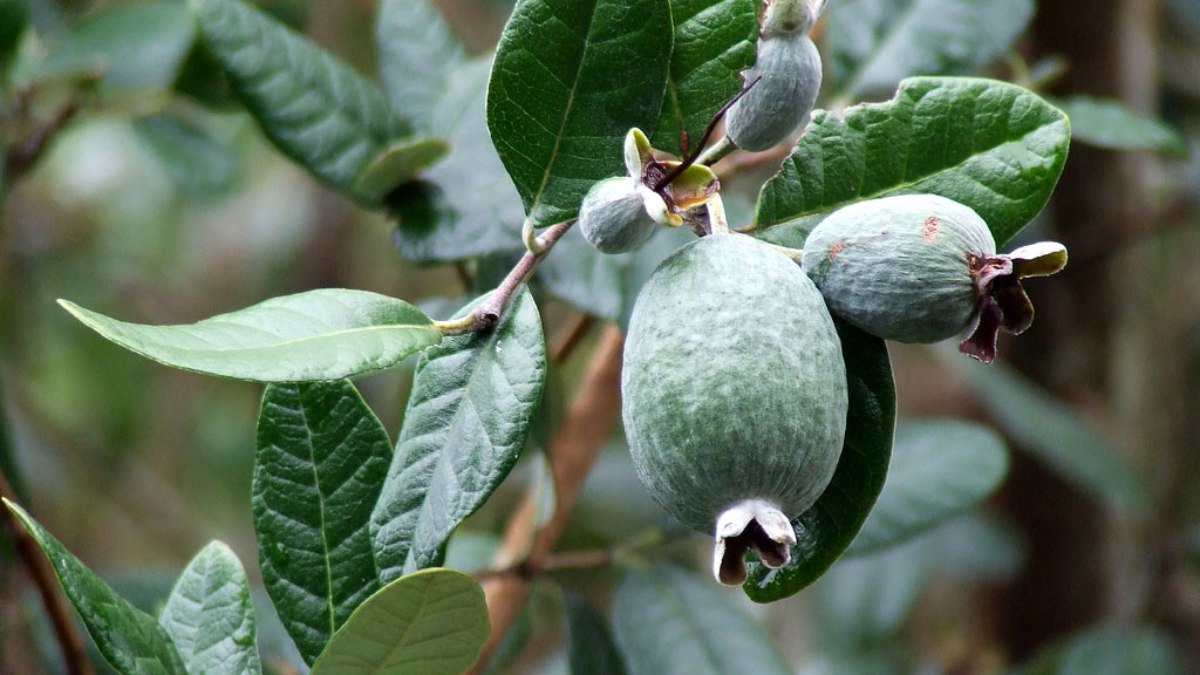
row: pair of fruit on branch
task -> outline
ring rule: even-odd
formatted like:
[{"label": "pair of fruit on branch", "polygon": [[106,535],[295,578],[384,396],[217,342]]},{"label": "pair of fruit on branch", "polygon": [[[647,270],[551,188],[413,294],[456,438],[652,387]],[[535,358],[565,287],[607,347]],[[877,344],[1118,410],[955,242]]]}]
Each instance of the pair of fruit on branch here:
[{"label": "pair of fruit on branch", "polygon": [[[720,155],[712,149],[682,162],[658,162],[645,136],[635,128],[625,139],[627,175],[599,182],[581,204],[579,224],[584,237],[604,253],[618,253],[639,248],[659,226],[691,225],[702,238],[679,249],[659,266],[640,293],[629,324],[622,377],[623,418],[637,474],[655,500],[683,524],[714,536],[713,575],[724,584],[740,584],[746,579],[745,556],[751,550],[767,567],[785,566],[798,535],[791,521],[813,505],[828,485],[838,464],[846,429],[848,398],[845,362],[833,316],[881,338],[906,342],[936,342],[961,333],[960,351],[988,363],[994,358],[998,331],[1020,333],[1030,326],[1034,311],[1019,279],[1055,273],[1066,264],[1066,248],[1047,241],[1000,255],[988,225],[971,208],[935,194],[909,194],[862,201],[833,212],[810,233],[802,251],[787,251],[727,229],[717,180],[703,159]],[[823,2],[777,0],[765,8],[755,64],[747,74],[748,87],[727,111],[727,137],[713,145],[759,151],[785,141],[808,117],[820,86],[821,58],[807,34]]]}]

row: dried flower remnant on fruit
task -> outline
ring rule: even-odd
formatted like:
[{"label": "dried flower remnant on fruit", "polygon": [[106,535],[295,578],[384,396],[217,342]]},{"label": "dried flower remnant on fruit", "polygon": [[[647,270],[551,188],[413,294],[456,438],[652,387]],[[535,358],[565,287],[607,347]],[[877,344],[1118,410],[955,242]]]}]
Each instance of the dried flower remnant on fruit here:
[{"label": "dried flower remnant on fruit", "polygon": [[977,304],[959,345],[960,352],[986,363],[992,362],[996,354],[996,344],[999,331],[1017,335],[1028,329],[1033,322],[1034,308],[1021,283],[1022,278],[1051,275],[1064,268],[1068,258],[1066,248],[1058,242],[1041,242],[1019,248],[1010,253],[984,258],[972,258],[969,262],[977,294]]}]

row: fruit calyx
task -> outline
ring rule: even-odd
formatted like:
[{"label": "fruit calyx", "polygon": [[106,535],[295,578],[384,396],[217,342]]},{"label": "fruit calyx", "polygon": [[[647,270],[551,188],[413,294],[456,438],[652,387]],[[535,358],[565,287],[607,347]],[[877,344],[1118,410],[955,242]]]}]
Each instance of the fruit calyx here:
[{"label": "fruit calyx", "polygon": [[1067,248],[1056,242],[1041,242],[1015,249],[1012,253],[984,257],[969,255],[968,262],[978,300],[958,347],[960,352],[989,364],[995,359],[997,338],[1000,329],[1016,336],[1030,327],[1034,316],[1034,308],[1021,283],[1021,278],[1052,275],[1064,268],[1067,262]]},{"label": "fruit calyx", "polygon": [[746,580],[745,553],[751,549],[768,568],[780,568],[790,560],[790,547],[796,544],[795,532],[788,518],[773,503],[760,499],[747,499],[725,510],[717,519],[713,560],[714,577],[721,583],[727,585],[740,585]]}]

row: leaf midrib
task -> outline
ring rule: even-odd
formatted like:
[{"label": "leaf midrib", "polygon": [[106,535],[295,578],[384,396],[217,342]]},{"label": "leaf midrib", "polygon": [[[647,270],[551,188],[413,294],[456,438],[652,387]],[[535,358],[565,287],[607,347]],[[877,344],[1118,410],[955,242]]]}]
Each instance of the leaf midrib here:
[{"label": "leaf midrib", "polygon": [[311,469],[318,500],[319,531],[322,545],[326,587],[325,599],[328,610],[329,624],[329,636],[326,641],[332,638],[336,630],[336,610],[333,598],[334,592],[332,578],[331,553],[326,531],[324,493],[321,487],[321,483],[316,455],[314,439],[307,409],[303,397],[303,385],[296,385],[298,408],[305,429]]}]

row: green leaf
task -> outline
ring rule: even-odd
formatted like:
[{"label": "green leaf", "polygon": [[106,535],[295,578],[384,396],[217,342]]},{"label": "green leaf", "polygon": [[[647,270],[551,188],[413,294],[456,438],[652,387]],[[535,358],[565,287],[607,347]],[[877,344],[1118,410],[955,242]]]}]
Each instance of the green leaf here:
[{"label": "green leaf", "polygon": [[382,675],[387,674],[456,675],[472,665],[489,633],[489,621],[482,588],[469,577],[453,570],[428,569],[402,577],[388,584],[365,601],[335,635],[312,668],[312,675]]},{"label": "green leaf", "polygon": [[237,161],[230,149],[218,143],[202,129],[174,115],[161,113],[136,119],[133,123],[134,132],[179,190],[189,194],[215,194],[225,192],[233,186],[238,170]]},{"label": "green leaf", "polygon": [[449,84],[454,75],[469,60],[466,51],[438,10],[428,0],[384,0],[380,6],[375,35],[379,67],[388,95],[394,108],[398,110],[420,131],[448,130],[438,118],[437,103],[446,97]]},{"label": "green leaf", "polygon": [[1002,439],[989,429],[981,425],[955,420],[902,423],[897,430],[886,481],[874,508],[848,552],[857,556],[897,544],[975,506],[994,491],[1002,481],[1008,470],[1008,453]]},{"label": "green leaf", "polygon": [[353,184],[353,192],[372,200],[382,200],[399,186],[413,179],[423,168],[433,165],[448,153],[450,148],[445,140],[434,138],[417,138],[398,141],[384,149],[369,163],[365,166]]},{"label": "green leaf", "polygon": [[671,55],[670,72],[662,108],[653,137],[653,145],[672,152],[678,150],[681,136],[686,135],[691,146],[698,142],[709,120],[722,104],[740,91],[743,84],[741,71],[753,65],[758,31],[757,13],[762,4],[754,0],[671,0],[671,11],[674,22],[674,48]]},{"label": "green leaf", "polygon": [[371,531],[381,579],[385,581],[439,562],[449,536],[460,523],[484,503],[514,465],[525,442],[544,387],[546,367],[545,343],[537,307],[525,288],[515,298],[501,325],[492,331],[446,338],[441,345],[426,352],[418,363],[402,429],[384,487],[371,519]]},{"label": "green leaf", "polygon": [[171,87],[183,61],[195,39],[195,26],[185,6],[179,2],[158,1],[132,4],[106,9],[78,23],[54,45],[45,61],[31,66],[29,72],[17,74],[15,78],[25,81],[78,77],[93,72],[102,74],[102,86],[116,94],[133,90],[165,90]]},{"label": "green leaf", "polygon": [[577,228],[571,228],[556,245],[553,254],[546,257],[538,267],[537,278],[548,292],[588,313],[601,318],[618,321],[625,326],[639,291],[659,263],[680,246],[695,238],[689,227],[661,228],[637,251],[613,255],[602,253],[584,239]]},{"label": "green leaf", "polygon": [[692,675],[740,673],[782,674],[791,672],[766,630],[737,607],[730,595],[718,587],[679,568],[661,564],[630,567],[618,582],[613,599],[613,622],[616,641],[625,658],[629,673],[682,674]]},{"label": "green leaf", "polygon": [[1020,531],[1015,525],[985,513],[975,512],[952,520],[936,528],[929,536],[937,550],[936,559],[939,571],[963,580],[1008,580],[1015,576],[1024,565],[1027,554],[1027,545]]},{"label": "green leaf", "polygon": [[1067,99],[1054,101],[1067,115],[1071,122],[1072,138],[1091,145],[1114,150],[1147,150],[1165,152],[1185,157],[1188,152],[1187,142],[1178,131],[1158,119],[1135,112],[1116,100],[1078,96]]},{"label": "green leaf", "polygon": [[487,97],[487,122],[495,146],[523,201],[529,220],[538,228],[575,217],[585,193],[595,181],[624,173],[623,146],[625,135],[632,126],[651,131],[660,111],[672,52],[672,25],[669,0],[518,0],[499,41]]},{"label": "green leaf", "polygon": [[106,317],[61,299],[59,303],[80,321],[110,341],[164,365],[201,373],[262,382],[289,382],[336,379],[396,365],[407,356],[439,342],[442,336],[423,313],[401,300],[363,291],[339,289],[321,289],[272,299],[242,310],[217,316],[189,325],[155,326],[129,323]]},{"label": "green leaf", "polygon": [[122,675],[187,675],[182,662],[171,640],[154,618],[130,605],[82,563],[19,506],[4,498],[3,503],[17,518],[37,543],[51,563],[61,587],[76,609],[104,658]]},{"label": "green leaf", "polygon": [[946,357],[965,375],[972,389],[1003,431],[1019,446],[1039,459],[1063,478],[1088,494],[1122,511],[1134,514],[1145,514],[1150,506],[1150,493],[1143,477],[1123,460],[1121,451],[1108,439],[1094,429],[1071,407],[1014,371],[1000,364],[986,366],[963,358]]},{"label": "green leaf", "polygon": [[831,4],[828,11],[829,41],[833,74],[839,83],[839,97],[849,98],[857,95],[887,93],[906,77],[917,75],[944,75],[968,73],[1006,54],[1025,30],[1034,12],[1033,0],[900,0],[840,0]]},{"label": "green leaf", "polygon": [[256,642],[255,614],[244,570],[235,553],[220,541],[214,541],[199,552],[182,573],[159,617],[159,622],[170,637],[179,653],[188,672],[194,673],[240,675],[261,673],[262,669]]},{"label": "green leaf", "polygon": [[306,662],[312,664],[336,630],[345,623],[357,606],[380,587],[371,545],[369,519],[391,459],[391,443],[385,430],[350,382],[340,381],[271,385],[265,389],[258,427],[258,447],[252,489],[252,504],[264,585]]},{"label": "green leaf", "polygon": [[930,535],[913,539],[873,555],[841,559],[812,587],[820,603],[823,641],[832,641],[856,651],[886,642],[898,632],[910,615],[914,606],[934,576],[935,550],[929,546]]},{"label": "green leaf", "polygon": [[838,466],[830,484],[814,506],[793,521],[797,539],[790,562],[782,568],[772,570],[758,563],[750,565],[750,577],[743,587],[748,596],[756,602],[769,602],[793,595],[819,578],[851,544],[872,509],[885,481],[893,439],[896,400],[890,362],[884,341],[835,319],[842,344],[849,387],[849,406],[845,440]]},{"label": "green leaf", "polygon": [[479,59],[455,71],[447,83],[447,93],[439,103],[435,115],[440,132],[449,135],[451,150],[444,160],[428,169],[418,181],[402,187],[387,198],[388,208],[399,221],[396,237],[401,253],[410,260],[421,262],[453,261],[499,253],[523,250],[520,234],[524,211],[520,197],[508,176],[489,136],[484,111],[490,59]]},{"label": "green leaf", "polygon": [[1119,675],[1130,674],[1181,675],[1187,671],[1179,650],[1168,634],[1151,626],[1123,626],[1111,624],[1093,627],[1043,651],[1030,662],[1015,671],[1013,675],[1089,675],[1106,674]]},{"label": "green leaf", "polygon": [[1066,159],[1070,138],[1067,116],[1028,90],[998,81],[967,78],[914,78],[905,80],[892,101],[851,107],[841,116],[818,110],[784,168],[762,188],[756,213],[755,234],[784,245],[801,248],[808,232],[833,210],[861,200],[906,193],[934,193],[972,207],[987,222],[1000,246],[1042,211],[1058,179]]},{"label": "green leaf", "polygon": [[397,140],[410,134],[409,125],[393,112],[383,92],[350,67],[278,21],[240,0],[190,0],[206,47],[229,78],[234,89],[269,139],[284,153],[319,178],[339,190],[370,202],[374,198],[354,191],[355,183],[362,171]]},{"label": "green leaf", "polygon": [[568,657],[571,675],[625,675],[625,667],[611,635],[606,620],[586,600],[577,595],[568,593],[565,597],[567,616],[568,642]]},{"label": "green leaf", "polygon": [[19,47],[29,20],[29,15],[24,0],[0,0],[0,78],[6,73],[8,65]]}]

